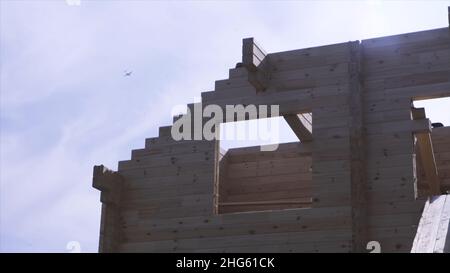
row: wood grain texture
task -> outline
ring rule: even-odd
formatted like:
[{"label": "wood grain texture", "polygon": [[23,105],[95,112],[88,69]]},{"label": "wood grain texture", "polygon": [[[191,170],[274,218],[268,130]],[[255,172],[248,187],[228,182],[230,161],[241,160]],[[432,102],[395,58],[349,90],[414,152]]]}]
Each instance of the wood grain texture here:
[{"label": "wood grain texture", "polygon": [[[450,191],[450,127],[432,128],[425,116],[414,118],[413,100],[450,97],[450,34],[447,27],[432,30],[267,54],[252,38],[244,40],[242,62],[229,70],[229,78],[216,80],[213,90],[202,93],[202,107],[214,104],[225,110],[228,105],[279,105],[279,116],[297,117],[291,124],[302,142],[280,144],[276,152],[261,151],[261,147],[248,147],[221,151],[219,141],[189,140],[175,141],[171,136],[172,125],[159,127],[158,136],[146,138],[144,147],[131,151],[131,159],[120,161],[117,172],[100,170],[94,171],[94,186],[101,191],[102,213],[100,237],[100,252],[364,252],[367,241],[379,241],[382,252],[443,252],[448,251],[449,198],[444,195],[425,205],[428,196],[433,193]],[[237,115],[232,121],[260,118]],[[200,104],[187,104],[190,111]],[[174,117],[174,122],[188,115]],[[427,184],[435,185],[431,192]],[[299,131],[299,123],[306,127]]]}]

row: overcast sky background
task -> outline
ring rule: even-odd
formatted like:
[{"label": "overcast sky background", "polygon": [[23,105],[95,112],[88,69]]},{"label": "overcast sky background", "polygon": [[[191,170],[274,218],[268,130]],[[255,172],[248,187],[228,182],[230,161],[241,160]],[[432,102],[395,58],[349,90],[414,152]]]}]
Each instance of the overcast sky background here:
[{"label": "overcast sky background", "polygon": [[[255,37],[267,52],[274,52],[443,27],[448,27],[447,11],[450,1],[421,1],[385,2],[335,1],[325,2],[309,1],[287,2],[204,2],[94,1],[81,0],[81,6],[70,6],[64,1],[2,1],[0,18],[1,56],[0,96],[0,251],[42,251],[65,252],[68,241],[80,241],[82,251],[96,252],[98,247],[100,212],[99,192],[91,187],[93,165],[100,164],[116,169],[118,160],[130,159],[130,149],[143,148],[145,138],[157,135],[158,126],[169,125],[171,121],[171,110],[174,105],[191,103],[201,92],[213,90],[215,80],[227,78],[229,69],[241,60],[241,38]],[[450,126],[449,101],[431,104],[428,115]],[[124,70],[133,70],[132,77],[123,77]],[[284,139],[290,139],[292,135],[286,134]]]}]

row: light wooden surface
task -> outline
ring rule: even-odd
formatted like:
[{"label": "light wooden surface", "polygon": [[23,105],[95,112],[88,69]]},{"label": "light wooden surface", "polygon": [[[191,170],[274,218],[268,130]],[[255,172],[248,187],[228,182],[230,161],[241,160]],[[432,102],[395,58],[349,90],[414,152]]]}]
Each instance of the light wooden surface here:
[{"label": "light wooden surface", "polygon": [[438,195],[430,197],[426,203],[417,231],[411,251],[413,253],[450,253],[450,199],[449,195]]},{"label": "light wooden surface", "polygon": [[[203,106],[214,103],[225,109],[226,105],[280,105],[280,116],[312,113],[312,142],[282,144],[276,152],[261,152],[258,147],[242,148],[221,152],[218,141],[174,141],[171,136],[171,126],[161,126],[158,136],[145,139],[145,147],[131,151],[131,159],[120,161],[117,172],[96,186],[102,191],[101,251],[150,252],[361,252],[368,241],[379,241],[382,252],[410,252],[426,199],[416,199],[417,186],[434,176],[421,171],[421,162],[433,155],[441,191],[450,190],[450,127],[431,129],[427,118],[413,120],[411,110],[413,100],[450,96],[450,38],[448,27],[432,30],[267,54],[251,39],[243,42],[243,64],[229,70],[229,78],[215,81],[214,90],[201,93]],[[442,248],[446,224],[439,222],[435,247]],[[120,194],[109,194],[114,176],[124,180]],[[419,138],[425,157],[416,154],[417,147],[414,136]],[[313,200],[306,204],[298,204],[296,200]],[[420,134],[428,137],[420,141]]]}]

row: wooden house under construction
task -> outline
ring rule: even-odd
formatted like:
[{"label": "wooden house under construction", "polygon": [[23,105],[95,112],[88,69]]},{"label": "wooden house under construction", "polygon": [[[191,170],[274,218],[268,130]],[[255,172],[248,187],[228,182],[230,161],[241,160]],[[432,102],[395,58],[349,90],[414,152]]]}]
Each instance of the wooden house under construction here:
[{"label": "wooden house under construction", "polygon": [[[202,107],[209,105],[279,105],[279,112],[299,138],[299,142],[282,144],[274,151],[261,151],[260,147],[234,148],[224,152],[219,149],[219,140],[173,140],[170,126],[159,127],[159,136],[146,139],[144,148],[132,151],[130,160],[120,161],[117,172],[109,170],[102,165],[94,167],[93,186],[101,192],[102,209],[99,252],[370,252],[366,248],[369,242],[378,242],[382,252],[449,252],[450,184],[450,127],[435,125],[427,118],[425,109],[413,106],[416,100],[450,97],[450,30],[446,28],[267,54],[252,38],[244,39],[242,61],[229,71],[229,79],[215,81],[215,90],[202,93]],[[259,117],[236,116],[234,121]]]}]

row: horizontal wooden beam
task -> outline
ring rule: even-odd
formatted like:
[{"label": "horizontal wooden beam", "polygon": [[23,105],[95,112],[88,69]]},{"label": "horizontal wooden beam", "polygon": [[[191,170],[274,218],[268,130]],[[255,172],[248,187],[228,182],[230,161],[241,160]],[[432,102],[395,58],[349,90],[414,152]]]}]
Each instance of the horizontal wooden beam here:
[{"label": "horizontal wooden beam", "polygon": [[425,109],[423,108],[412,108],[411,110],[412,118],[415,120],[421,119],[425,119],[426,118]]},{"label": "horizontal wooden beam", "polygon": [[312,198],[301,198],[303,199],[291,200],[280,200],[260,201],[239,202],[222,202],[217,205],[222,206],[242,206],[249,205],[247,206],[262,205],[284,205],[307,204],[311,204],[312,202]]}]

